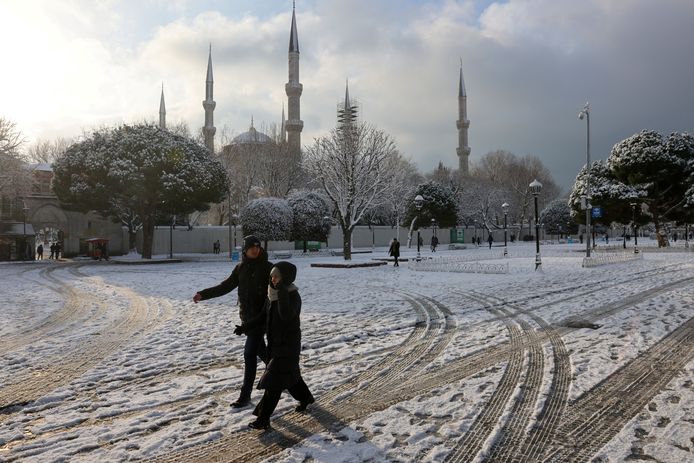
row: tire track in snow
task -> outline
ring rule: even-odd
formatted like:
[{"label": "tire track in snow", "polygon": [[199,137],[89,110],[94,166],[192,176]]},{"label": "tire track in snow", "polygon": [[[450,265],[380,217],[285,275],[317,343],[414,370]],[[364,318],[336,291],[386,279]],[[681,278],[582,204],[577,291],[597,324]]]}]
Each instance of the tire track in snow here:
[{"label": "tire track in snow", "polygon": [[667,335],[662,340],[606,378],[567,407],[566,416],[562,422],[557,436],[552,445],[552,449],[545,454],[544,462],[570,462],[587,461],[615,436],[635,416],[694,358],[694,316]]}]

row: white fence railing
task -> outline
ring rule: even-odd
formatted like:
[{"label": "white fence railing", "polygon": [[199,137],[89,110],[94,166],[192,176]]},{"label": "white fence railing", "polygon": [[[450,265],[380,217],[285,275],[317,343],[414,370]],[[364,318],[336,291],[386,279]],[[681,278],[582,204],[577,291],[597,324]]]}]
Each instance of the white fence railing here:
[{"label": "white fence railing", "polygon": [[416,271],[439,272],[472,273],[495,274],[509,274],[509,262],[499,263],[482,263],[478,261],[471,261],[456,257],[441,257],[443,258],[425,259],[418,262],[414,260],[409,266]]},{"label": "white fence railing", "polygon": [[643,259],[643,253],[623,252],[620,253],[604,253],[596,254],[592,257],[587,257],[583,258],[582,268],[583,266],[585,268],[611,264],[622,263],[635,260]]}]

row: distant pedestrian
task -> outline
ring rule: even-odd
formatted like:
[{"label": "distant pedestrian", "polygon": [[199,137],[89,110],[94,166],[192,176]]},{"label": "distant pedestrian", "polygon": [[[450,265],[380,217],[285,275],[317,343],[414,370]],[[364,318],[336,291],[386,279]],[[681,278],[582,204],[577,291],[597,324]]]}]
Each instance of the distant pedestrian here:
[{"label": "distant pedestrian", "polygon": [[393,257],[394,259],[394,265],[395,267],[399,267],[400,245],[399,240],[398,242],[397,238],[393,238],[389,250],[389,255]]},{"label": "distant pedestrian", "polygon": [[583,234],[581,234],[583,233],[579,234],[579,238],[580,244],[583,244]]},{"label": "distant pedestrian", "polygon": [[491,250],[494,239],[493,240],[493,235],[490,233],[488,236],[488,241],[487,239],[489,246],[489,250],[490,248]]},{"label": "distant pedestrian", "polygon": [[432,252],[436,252],[436,250],[438,243],[438,237],[434,235],[431,239],[431,250]]},{"label": "distant pedestrian", "polygon": [[606,245],[607,244],[609,244],[609,237],[607,233],[605,233],[604,237]]},{"label": "distant pedestrian", "polygon": [[54,259],[55,257],[55,243],[51,243],[49,248],[50,250],[49,260],[50,259]]},{"label": "distant pedestrian", "polygon": [[676,231],[673,235],[673,241],[676,243],[678,239],[678,235]]},{"label": "distant pedestrian", "polygon": [[478,236],[477,239],[477,245],[480,246],[481,244],[481,236]]},{"label": "distant pedestrian", "polygon": [[257,419],[249,424],[252,429],[270,429],[270,417],[278,404],[283,390],[287,389],[299,403],[294,410],[302,413],[315,400],[303,379],[300,372],[301,333],[300,322],[301,298],[297,288],[294,284],[297,268],[289,262],[278,262],[271,270],[271,276],[267,291],[267,298],[262,312],[259,317],[244,323],[236,328],[235,333],[240,335],[261,326],[266,327],[269,362],[256,388],[265,390],[264,395],[253,411]]},{"label": "distant pedestrian", "polygon": [[60,242],[57,242],[55,246],[55,259],[60,260],[60,255],[62,251],[62,246]]},{"label": "distant pedestrian", "polygon": [[37,248],[37,260],[43,260],[43,245],[41,244],[39,244]]}]

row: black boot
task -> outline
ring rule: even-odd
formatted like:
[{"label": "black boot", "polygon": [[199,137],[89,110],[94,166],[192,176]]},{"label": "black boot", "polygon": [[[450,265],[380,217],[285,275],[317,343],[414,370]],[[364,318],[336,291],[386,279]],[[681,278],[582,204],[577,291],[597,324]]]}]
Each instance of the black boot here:
[{"label": "black boot", "polygon": [[250,398],[243,397],[239,397],[236,401],[231,404],[232,409],[233,408],[243,408],[249,405],[250,405]]},{"label": "black boot", "polygon": [[264,420],[259,418],[254,421],[248,424],[249,427],[253,429],[266,430],[270,429],[270,424],[269,420]]},{"label": "black boot", "polygon": [[315,400],[312,396],[306,401],[302,401],[295,409],[296,412],[302,412],[306,411],[307,407],[311,404],[315,402]]}]

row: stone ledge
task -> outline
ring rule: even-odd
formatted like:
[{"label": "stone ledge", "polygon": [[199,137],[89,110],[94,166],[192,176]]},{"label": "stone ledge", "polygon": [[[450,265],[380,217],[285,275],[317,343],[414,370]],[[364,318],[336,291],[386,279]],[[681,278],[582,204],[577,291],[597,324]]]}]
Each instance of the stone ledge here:
[{"label": "stone ledge", "polygon": [[322,268],[359,268],[376,267],[380,266],[387,265],[387,262],[367,262],[363,263],[315,263],[311,264],[311,267]]},{"label": "stone ledge", "polygon": [[160,264],[175,263],[179,263],[184,262],[180,259],[149,259],[127,260],[121,260],[111,259],[111,262],[122,265],[137,265]]}]

